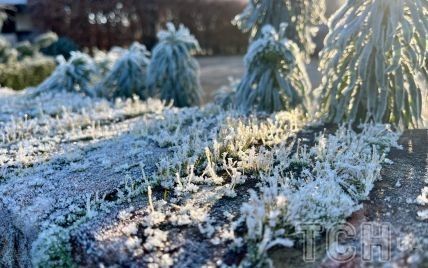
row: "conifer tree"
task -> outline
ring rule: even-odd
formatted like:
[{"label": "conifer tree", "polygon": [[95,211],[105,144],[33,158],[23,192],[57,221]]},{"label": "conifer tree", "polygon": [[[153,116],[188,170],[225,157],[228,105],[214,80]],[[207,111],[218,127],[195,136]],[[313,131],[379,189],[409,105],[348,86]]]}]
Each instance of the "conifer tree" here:
[{"label": "conifer tree", "polygon": [[149,53],[144,45],[135,42],[121,57],[114,65],[112,69],[107,74],[96,87],[96,91],[99,95],[111,99],[119,98],[117,97],[129,98],[135,95],[139,96],[140,98],[144,98],[147,96],[146,87],[146,69],[150,62]]},{"label": "conifer tree", "polygon": [[269,25],[264,26],[262,32],[262,36],[251,44],[244,60],[246,69],[245,75],[238,86],[235,98],[235,107],[245,112],[252,110],[268,112],[269,113],[296,107],[298,105],[306,106],[306,93],[311,87],[310,82],[307,76],[303,60],[296,44],[285,37],[286,25],[283,24],[278,34],[273,27]]},{"label": "conifer tree", "polygon": [[200,104],[202,93],[199,77],[199,64],[192,55],[196,51],[200,49],[199,44],[195,37],[190,34],[189,30],[181,24],[178,29],[171,23],[167,23],[167,29],[159,32],[158,35],[159,42],[152,51],[152,59],[148,69],[148,87],[153,94],[159,95],[162,100],[173,101],[175,106],[180,107],[191,106]]},{"label": "conifer tree", "polygon": [[90,85],[91,76],[96,73],[95,65],[91,57],[85,53],[77,52],[72,52],[70,58],[67,62],[62,55],[58,57],[59,64],[53,73],[41,84],[33,91],[33,94],[38,94],[50,91],[59,91],[80,92],[91,96],[95,95]]},{"label": "conifer tree", "polygon": [[323,107],[328,113],[328,120],[336,123],[347,121],[359,123],[371,120],[378,122],[388,122],[405,127],[416,127],[421,119],[422,103],[422,92],[426,86],[427,76],[426,67],[428,23],[428,2],[424,0],[348,0],[329,22],[330,32],[325,41],[326,46],[322,54],[321,68],[325,71],[321,97]]},{"label": "conifer tree", "polygon": [[325,0],[248,0],[248,4],[242,13],[236,16],[232,23],[244,32],[250,32],[251,39],[254,40],[262,36],[262,30],[263,26],[269,24],[278,30],[282,22],[289,25],[286,32],[286,37],[298,44],[301,50],[308,56],[314,52],[315,45],[312,39],[316,33],[320,23],[324,22],[325,6]]}]

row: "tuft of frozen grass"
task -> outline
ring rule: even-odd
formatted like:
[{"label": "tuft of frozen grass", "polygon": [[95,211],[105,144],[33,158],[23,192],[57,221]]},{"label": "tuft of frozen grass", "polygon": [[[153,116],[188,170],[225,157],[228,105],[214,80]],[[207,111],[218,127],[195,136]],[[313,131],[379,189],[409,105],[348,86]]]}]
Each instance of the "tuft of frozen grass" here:
[{"label": "tuft of frozen grass", "polygon": [[59,91],[80,92],[90,96],[94,95],[90,85],[91,76],[97,72],[92,58],[87,54],[79,52],[72,52],[69,60],[67,62],[61,55],[57,59],[59,64],[50,77],[49,77],[32,92],[33,94],[37,95],[43,92]]},{"label": "tuft of frozen grass", "polygon": [[302,225],[307,224],[319,224],[326,228],[331,227],[338,223],[342,222],[354,212],[360,209],[362,207],[356,204],[355,202],[337,182],[332,173],[330,178],[319,178],[302,186],[299,190],[290,195],[289,199],[290,207],[289,205],[288,215],[289,221],[294,227],[295,225],[297,231],[302,231]]},{"label": "tuft of frozen grass", "polygon": [[279,185],[275,178],[267,178],[261,187],[259,193],[250,190],[250,202],[242,204],[241,211],[241,220],[245,225],[247,232],[244,238],[247,244],[247,254],[241,265],[246,266],[263,266],[269,263],[268,250],[274,246],[280,245],[286,247],[293,247],[294,241],[287,237],[287,233],[286,226],[288,210],[288,201],[284,189],[281,188],[285,185]]},{"label": "tuft of frozen grass", "polygon": [[290,149],[283,150],[285,158],[273,158],[275,162],[269,171],[261,173],[261,182],[258,195],[255,191],[250,191],[250,201],[242,206],[242,213],[237,225],[244,222],[247,232],[244,237],[248,250],[244,262],[255,264],[266,261],[269,245],[279,239],[296,239],[305,224],[317,224],[326,228],[343,221],[353,213],[361,208],[360,201],[367,198],[375,182],[380,176],[381,164],[385,162],[385,155],[391,146],[397,146],[399,134],[392,131],[388,126],[382,125],[369,124],[362,126],[361,132],[357,133],[348,127],[342,126],[332,135],[322,135],[318,137],[315,146],[308,148],[304,145],[299,145],[293,156]]},{"label": "tuft of frozen grass", "polygon": [[422,192],[417,198],[417,203],[421,205],[428,205],[428,187],[424,187],[422,190]]},{"label": "tuft of frozen grass", "polygon": [[[424,187],[421,192],[421,194],[417,197],[416,201],[418,205],[423,206],[427,206],[428,204],[428,187]],[[417,212],[417,214],[419,219],[423,221],[428,220],[428,209],[423,209]]]},{"label": "tuft of frozen grass", "polygon": [[244,60],[246,69],[245,75],[238,86],[234,102],[234,106],[245,112],[253,110],[271,113],[283,110],[288,110],[300,105],[304,108],[307,104],[306,99],[311,86],[308,76],[298,48],[294,43],[285,37],[285,33],[286,25],[282,25],[278,33],[272,26],[266,24],[263,28],[261,37],[251,44]]},{"label": "tuft of frozen grass", "polygon": [[110,71],[106,75],[99,83],[96,87],[95,91],[100,95],[109,99],[122,98],[130,98],[134,95],[136,95],[143,99],[147,97],[146,86],[146,69],[150,61],[149,57],[150,55],[145,46],[135,42],[121,57],[114,65]]},{"label": "tuft of frozen grass", "polygon": [[151,92],[168,102],[172,101],[176,107],[181,107],[192,106],[200,104],[202,93],[199,77],[199,66],[196,60],[191,54],[200,49],[199,44],[195,37],[190,34],[189,30],[181,24],[178,29],[171,23],[167,23],[167,30],[163,30],[158,33],[159,42],[152,51],[152,59],[148,69],[148,78],[147,85]]}]

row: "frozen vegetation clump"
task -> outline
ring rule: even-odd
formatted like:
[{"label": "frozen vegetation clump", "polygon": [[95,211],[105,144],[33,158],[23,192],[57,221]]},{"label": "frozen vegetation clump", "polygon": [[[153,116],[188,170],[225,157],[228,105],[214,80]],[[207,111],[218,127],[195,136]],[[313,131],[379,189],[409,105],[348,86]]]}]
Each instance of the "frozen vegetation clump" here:
[{"label": "frozen vegetation clump", "polygon": [[391,147],[399,147],[397,143],[399,135],[391,130],[387,125],[363,125],[360,134],[346,127],[340,127],[336,133],[331,135],[320,135],[312,148],[299,144],[296,151],[292,153],[293,144],[279,146],[274,149],[277,158],[270,168],[260,173],[261,184],[257,192],[252,191],[248,202],[243,204],[241,209],[242,213],[235,226],[245,226],[246,232],[243,238],[247,247],[247,254],[242,264],[250,266],[268,263],[268,251],[272,246],[279,245],[289,247],[293,245],[293,241],[299,240],[303,231],[302,227],[306,224],[318,224],[325,228],[331,227],[338,223],[345,221],[351,214],[361,208],[360,202],[366,199],[373,187],[375,182],[380,176],[381,164],[389,162],[385,157]]},{"label": "frozen vegetation clump", "polygon": [[20,58],[27,57],[33,57],[41,54],[40,50],[49,46],[58,40],[58,36],[54,33],[52,32],[48,32],[37,37],[33,43],[26,41],[17,44],[17,46],[15,47],[18,52]]},{"label": "frozen vegetation clump", "polygon": [[67,229],[57,226],[50,227],[40,234],[36,241],[32,244],[31,255],[33,256],[32,261],[32,265],[37,268],[48,267],[74,267],[71,252],[71,246],[69,240],[70,239],[69,234]]},{"label": "frozen vegetation clump", "polygon": [[304,109],[307,104],[305,100],[307,92],[310,90],[310,82],[307,76],[305,67],[298,48],[294,43],[285,37],[285,30],[287,26],[282,24],[279,34],[271,25],[264,26],[262,36],[251,44],[245,58],[245,62],[246,72],[237,89],[235,100],[235,106],[242,111],[247,112],[251,110],[262,111],[270,113],[294,108],[300,104]]},{"label": "frozen vegetation clump", "polygon": [[80,92],[90,96],[95,95],[90,85],[91,76],[96,72],[95,64],[90,56],[84,53],[78,52],[72,52],[70,58],[67,62],[62,56],[58,57],[59,64],[58,66],[49,78],[48,78],[33,91],[33,94],[39,94],[42,92],[57,91]]},{"label": "frozen vegetation clump", "polygon": [[135,95],[143,99],[147,97],[146,86],[146,69],[150,62],[149,53],[144,45],[135,42],[121,57],[114,65],[113,67],[100,82],[96,87],[96,90],[98,94],[109,99],[114,99],[119,97],[124,98],[129,98]]},{"label": "frozen vegetation clump", "polygon": [[179,107],[192,106],[200,104],[202,93],[199,77],[199,66],[196,60],[191,54],[200,49],[199,44],[195,37],[190,34],[189,30],[181,24],[178,29],[171,23],[167,23],[167,30],[159,31],[158,36],[159,42],[152,51],[152,59],[148,69],[148,88],[163,100],[169,101],[173,101],[175,106]]},{"label": "frozen vegetation clump", "polygon": [[33,43],[27,41],[21,42],[14,46],[8,42],[5,38],[0,37],[0,84],[5,87],[9,87],[18,90],[24,89],[31,86],[36,86],[49,76],[55,68],[55,62],[53,58],[45,56],[39,50],[49,45],[57,40],[57,36],[51,32],[38,36]]},{"label": "frozen vegetation clump", "polygon": [[313,53],[315,49],[315,45],[312,39],[317,32],[319,24],[325,21],[324,17],[325,11],[325,0],[249,0],[247,5],[243,12],[235,17],[233,22],[238,28],[244,32],[250,32],[251,39],[255,40],[263,36],[263,27],[266,25],[271,25],[278,30],[282,23],[286,23],[290,26],[286,30],[285,35],[288,39],[293,40],[307,56]]},{"label": "frozen vegetation clump", "polygon": [[39,51],[43,48],[47,47],[58,39],[57,35],[51,32],[40,35],[37,37],[33,43],[31,43],[28,41],[20,42],[14,46],[7,41],[7,40],[0,36],[0,63],[11,63],[15,62],[20,61],[26,58],[43,57],[42,53]]},{"label": "frozen vegetation clump", "polygon": [[328,112],[328,120],[337,123],[347,121],[359,123],[371,120],[378,122],[386,122],[405,127],[417,127],[421,120],[422,100],[428,77],[426,68],[428,19],[427,21],[428,8],[425,1],[406,0],[402,1],[376,0],[353,0],[346,3],[332,18],[329,23],[331,30],[325,41],[325,48],[322,54],[321,68],[324,72],[323,90],[321,95],[323,108]]}]

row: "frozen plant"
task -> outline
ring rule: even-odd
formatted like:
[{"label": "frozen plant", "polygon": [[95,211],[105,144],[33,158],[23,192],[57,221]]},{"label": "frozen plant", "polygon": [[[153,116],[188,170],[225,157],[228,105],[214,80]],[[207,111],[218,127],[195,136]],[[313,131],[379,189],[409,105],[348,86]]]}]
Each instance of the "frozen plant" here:
[{"label": "frozen plant", "polygon": [[311,86],[299,50],[296,45],[285,37],[285,29],[288,27],[282,23],[279,34],[271,25],[264,26],[263,30],[262,37],[252,43],[245,57],[245,62],[246,72],[237,89],[235,100],[235,106],[240,110],[246,112],[253,110],[266,112],[270,113],[278,111],[291,109],[301,104],[305,109],[305,98],[307,93]]},{"label": "frozen plant", "polygon": [[40,50],[49,46],[58,40],[58,36],[54,33],[53,32],[49,32],[39,36],[35,39],[33,43],[26,41],[18,43],[15,47],[19,54],[19,58],[22,59],[26,57],[33,57],[39,55],[40,55]]},{"label": "frozen plant", "polygon": [[329,177],[319,177],[315,180],[304,185],[296,192],[289,196],[289,200],[288,217],[290,221],[300,233],[302,224],[311,223],[321,224],[324,227],[328,228],[333,226],[338,223],[342,222],[354,212],[361,208],[363,206],[357,204],[343,189],[334,177],[335,173],[331,172]]},{"label": "frozen plant", "polygon": [[202,93],[199,77],[199,66],[196,60],[191,54],[200,49],[199,44],[195,37],[190,34],[189,30],[181,24],[178,29],[171,23],[167,23],[167,30],[163,30],[158,33],[159,42],[154,48],[151,62],[148,69],[148,87],[153,94],[160,95],[161,99],[168,101],[173,101],[175,106],[180,107],[191,106],[200,104]]},{"label": "frozen plant", "polygon": [[250,198],[248,202],[243,204],[241,208],[241,218],[237,221],[245,224],[247,232],[244,238],[247,243],[247,254],[240,264],[240,267],[272,267],[272,263],[268,256],[268,250],[275,246],[290,247],[294,245],[294,241],[287,237],[288,234],[286,228],[288,204],[287,198],[284,194],[284,190],[276,178],[266,178],[266,180],[260,188],[260,195],[251,189],[250,194]]},{"label": "frozen plant", "polygon": [[[345,220],[354,212],[361,208],[360,201],[367,198],[373,186],[374,181],[380,177],[381,164],[385,161],[384,155],[391,147],[396,145],[399,135],[391,131],[388,126],[371,124],[362,126],[361,132],[357,133],[351,129],[343,126],[338,129],[334,135],[321,135],[311,149],[298,144],[293,157],[290,152],[294,146],[293,142],[284,149],[282,144],[274,148],[275,156],[272,160],[273,168],[259,174],[261,181],[259,191],[250,193],[250,200],[241,207],[241,216],[236,226],[240,226],[245,223],[246,231],[243,237],[247,244],[247,254],[241,266],[254,266],[269,263],[268,254],[269,245],[291,246],[291,243],[275,243],[275,241],[282,242],[301,236],[303,224],[318,224],[324,227],[330,227]],[[375,144],[371,142],[382,136],[386,137],[381,144]],[[305,163],[301,169],[295,169],[296,163]]]},{"label": "frozen plant", "polygon": [[334,122],[363,122],[370,120],[377,122],[387,122],[406,127],[417,127],[421,119],[422,103],[422,95],[428,76],[426,68],[428,19],[427,18],[428,8],[427,1],[404,0],[400,1],[382,0],[348,0],[329,22],[330,32],[325,41],[325,48],[322,54],[321,67],[324,71],[324,78],[321,95],[323,108],[328,114],[328,120]]},{"label": "frozen plant", "polygon": [[57,39],[56,33],[47,33],[37,37],[33,43],[26,41],[13,45],[4,38],[0,36],[0,83],[3,87],[7,87],[19,90],[38,85],[52,73],[56,66],[54,59],[44,55],[39,50],[49,45]]},{"label": "frozen plant", "polygon": [[92,52],[93,58],[98,70],[99,70],[99,74],[102,78],[103,77],[109,73],[116,63],[127,51],[127,50],[121,47],[113,47],[112,49],[107,52],[94,48],[94,51]]},{"label": "frozen plant", "polygon": [[34,242],[33,242],[31,250],[31,262],[34,267],[74,267],[75,264],[73,262],[71,253],[72,249],[69,241],[70,235],[68,230],[58,226],[52,226],[42,232]]},{"label": "frozen plant", "polygon": [[250,32],[251,39],[255,40],[263,36],[263,32],[262,28],[266,25],[271,25],[278,30],[283,22],[289,25],[285,33],[287,37],[297,43],[307,56],[313,53],[315,49],[315,45],[312,39],[318,30],[317,26],[325,21],[324,17],[325,11],[325,0],[249,0],[247,5],[243,12],[235,17],[233,22],[238,28],[244,32]]},{"label": "frozen plant", "polygon": [[89,55],[79,52],[72,52],[70,58],[67,62],[62,56],[58,57],[59,65],[55,70],[50,77],[49,77],[33,91],[34,94],[39,94],[43,92],[57,91],[80,92],[84,93],[90,96],[94,95],[90,85],[91,76],[96,72],[96,68],[92,59]]},{"label": "frozen plant", "polygon": [[120,59],[116,62],[112,68],[96,87],[97,94],[110,99],[114,99],[120,97],[129,98],[135,95],[139,96],[141,98],[145,98],[147,95],[145,85],[146,87],[146,69],[150,61],[148,52],[145,46],[136,42],[130,47],[128,51],[124,53]]},{"label": "frozen plant", "polygon": [[0,37],[0,63],[16,63],[17,61],[21,61],[27,58],[34,60],[35,57],[44,57],[40,51],[40,50],[50,45],[55,42],[58,38],[56,34],[52,32],[48,32],[39,36],[35,39],[33,43],[26,41],[21,42],[14,46],[5,39]]},{"label": "frozen plant", "polygon": [[424,187],[422,190],[422,192],[417,198],[417,200],[416,200],[419,205],[428,205],[428,187]]}]

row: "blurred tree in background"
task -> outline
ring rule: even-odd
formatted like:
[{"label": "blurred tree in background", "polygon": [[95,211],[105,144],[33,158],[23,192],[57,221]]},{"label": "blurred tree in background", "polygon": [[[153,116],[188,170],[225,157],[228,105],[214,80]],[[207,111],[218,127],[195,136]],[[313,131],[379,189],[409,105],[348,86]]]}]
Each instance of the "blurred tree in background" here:
[{"label": "blurred tree in background", "polygon": [[157,41],[156,36],[157,31],[169,21],[176,23],[182,23],[187,26],[200,42],[201,46],[206,54],[226,54],[245,53],[248,37],[243,35],[230,23],[234,16],[243,9],[245,2],[237,0],[127,0],[115,1],[93,0],[29,0],[29,5],[35,26],[42,30],[52,30],[60,35],[69,37],[82,47],[108,49],[114,46],[126,46],[135,41],[140,41],[151,49]]}]

